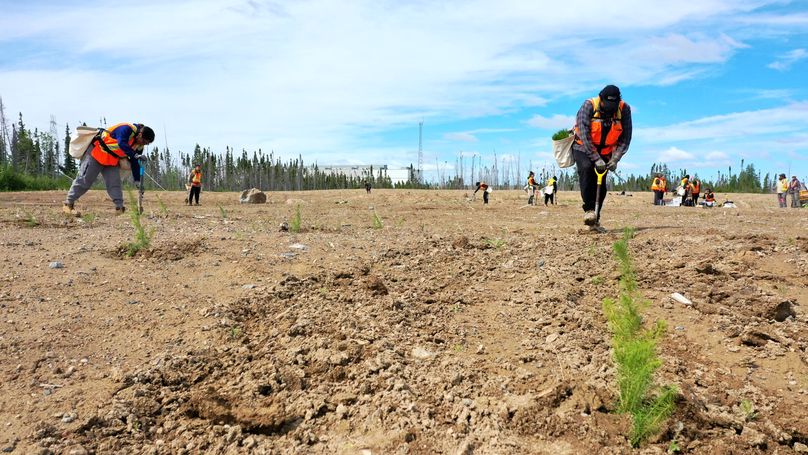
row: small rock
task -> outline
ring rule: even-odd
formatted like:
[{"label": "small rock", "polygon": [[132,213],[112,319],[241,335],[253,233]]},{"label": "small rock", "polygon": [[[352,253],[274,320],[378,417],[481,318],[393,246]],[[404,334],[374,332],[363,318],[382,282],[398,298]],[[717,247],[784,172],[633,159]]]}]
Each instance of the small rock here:
[{"label": "small rock", "polygon": [[794,446],[793,447],[796,453],[808,453],[808,445],[799,442],[795,442]]},{"label": "small rock", "polygon": [[548,335],[545,340],[546,345],[547,344],[552,344],[557,338],[558,340],[559,335],[558,333],[555,333]]},{"label": "small rock", "polygon": [[336,408],[335,414],[338,419],[342,419],[346,417],[348,410],[347,406],[343,404],[339,404]]},{"label": "small rock", "polygon": [[288,231],[289,230],[289,226],[287,222],[282,222],[279,227],[279,231],[284,232]]},{"label": "small rock", "polygon": [[686,330],[684,326],[677,326],[676,325],[675,330],[680,331]]},{"label": "small rock", "polygon": [[414,347],[411,352],[411,356],[417,359],[424,360],[428,359],[434,356],[434,353],[431,352],[421,347]]},{"label": "small rock", "polygon": [[369,276],[366,282],[366,286],[368,290],[370,290],[372,294],[377,295],[387,295],[389,291],[382,280],[376,276]]},{"label": "small rock", "polygon": [[60,269],[64,268],[64,264],[60,262],[56,261],[49,263],[49,268],[54,269]]},{"label": "small rock", "polygon": [[678,302],[688,306],[692,306],[694,304],[690,300],[681,294],[679,293],[672,293],[671,296],[674,300]]},{"label": "small rock", "polygon": [[242,447],[247,448],[245,449],[250,449],[254,448],[257,444],[257,442],[253,436],[249,436],[242,441]]},{"label": "small rock", "polygon": [[62,416],[61,421],[63,423],[69,423],[73,422],[76,418],[76,414],[74,413],[66,413]]},{"label": "small rock", "polygon": [[242,286],[242,289],[252,289],[256,287],[256,285],[254,284],[246,284]]},{"label": "small rock", "polygon": [[67,452],[70,455],[88,455],[88,451],[82,446],[80,444],[69,449]]},{"label": "small rock", "polygon": [[308,246],[305,245],[300,243],[295,243],[289,246],[289,248],[290,248],[304,251],[308,249]]}]

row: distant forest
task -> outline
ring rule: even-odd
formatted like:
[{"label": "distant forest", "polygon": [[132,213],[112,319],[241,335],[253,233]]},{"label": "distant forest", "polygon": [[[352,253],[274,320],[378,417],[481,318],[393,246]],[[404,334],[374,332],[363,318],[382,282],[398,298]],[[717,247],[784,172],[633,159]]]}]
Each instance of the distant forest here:
[{"label": "distant forest", "polygon": [[[196,144],[192,153],[173,152],[166,148],[153,147],[147,153],[145,185],[149,187],[182,191],[193,163],[202,164],[205,189],[211,191],[238,191],[253,187],[271,191],[285,191],[331,189],[359,189],[368,181],[375,188],[427,188],[470,189],[479,180],[501,189],[518,189],[525,185],[529,169],[523,169],[520,161],[502,159],[493,154],[493,161],[489,157],[475,156],[468,167],[462,155],[457,158],[452,175],[438,164],[435,181],[419,182],[417,169],[410,165],[410,182],[395,184],[381,171],[370,169],[362,176],[354,177],[322,171],[315,165],[305,165],[301,156],[284,161],[273,152],[266,154],[260,149],[251,153],[243,150],[239,153],[228,146],[222,155]],[[16,123],[8,123],[0,97],[0,191],[67,189],[77,170],[78,162],[68,154],[72,128],[65,124],[63,139],[59,141],[56,122],[52,116],[48,132],[27,127],[21,112]],[[702,188],[710,188],[718,192],[770,192],[777,178],[769,174],[762,175],[752,163],[744,165],[743,159],[737,174],[730,168],[713,180],[702,178]],[[649,191],[653,175],[660,173],[667,177],[669,190],[675,189],[680,178],[689,172],[684,168],[673,172],[663,163],[654,163],[646,175],[609,175],[609,186],[611,191]],[[554,165],[548,169],[534,169],[540,184],[557,175],[560,190],[577,190],[577,177],[574,168],[559,170]]]}]

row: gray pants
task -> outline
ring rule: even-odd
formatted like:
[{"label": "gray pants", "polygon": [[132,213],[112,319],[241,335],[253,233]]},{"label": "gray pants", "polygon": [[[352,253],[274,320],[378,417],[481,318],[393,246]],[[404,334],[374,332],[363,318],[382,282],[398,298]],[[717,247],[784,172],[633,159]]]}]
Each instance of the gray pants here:
[{"label": "gray pants", "polygon": [[71,205],[90,189],[100,173],[102,174],[107,192],[117,208],[124,207],[119,166],[104,166],[99,163],[92,157],[91,153],[87,152],[84,157],[79,168],[76,178],[73,182],[68,194],[65,202]]},{"label": "gray pants", "polygon": [[800,197],[799,192],[792,192],[791,194],[790,192],[791,198],[791,207],[794,208],[799,208],[800,206],[800,200],[799,202]]}]

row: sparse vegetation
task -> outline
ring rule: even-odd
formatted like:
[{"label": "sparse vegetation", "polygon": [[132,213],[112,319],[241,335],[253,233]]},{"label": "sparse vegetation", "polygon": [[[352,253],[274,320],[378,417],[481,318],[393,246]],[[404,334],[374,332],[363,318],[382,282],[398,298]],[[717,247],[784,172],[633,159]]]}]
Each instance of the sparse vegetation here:
[{"label": "sparse vegetation", "polygon": [[493,248],[498,249],[506,245],[508,243],[504,240],[499,238],[488,238],[484,240],[485,244]]},{"label": "sparse vegetation", "polygon": [[374,211],[372,221],[372,225],[374,229],[382,229],[383,227],[383,223],[381,219],[378,214]]},{"label": "sparse vegetation", "polygon": [[628,249],[628,241],[634,236],[634,229],[626,228],[622,239],[612,246],[621,271],[619,298],[616,300],[604,298],[603,307],[612,335],[613,356],[617,369],[617,377],[619,392],[618,412],[631,414],[633,425],[629,438],[632,446],[637,446],[648,437],[658,432],[662,424],[674,410],[677,391],[674,386],[654,387],[653,375],[662,364],[656,352],[657,343],[666,331],[665,321],[658,321],[649,328],[643,328],[641,311],[651,303],[637,298],[637,285]]},{"label": "sparse vegetation", "polygon": [[[154,231],[154,229],[147,231],[142,223],[142,215],[137,208],[129,211],[131,223],[135,230],[135,236],[134,241],[127,244],[127,255],[130,257],[134,256],[138,251],[149,247]],[[137,200],[131,188],[127,190],[127,197],[130,207],[137,207]]]},{"label": "sparse vegetation", "polygon": [[739,406],[745,421],[747,422],[755,420],[757,416],[757,413],[755,409],[754,404],[751,400],[744,399],[740,402],[740,406]]},{"label": "sparse vegetation", "polygon": [[604,283],[604,281],[605,281],[603,277],[599,275],[597,275],[591,278],[591,284],[596,285],[600,285]]},{"label": "sparse vegetation", "polygon": [[226,220],[228,216],[227,217],[227,213],[224,208],[220,205],[218,207],[220,214],[223,220]]},{"label": "sparse vegetation", "polygon": [[158,194],[156,197],[159,205],[160,211],[161,216],[165,218],[166,217],[168,217],[169,212],[167,207],[165,203],[162,200]]},{"label": "sparse vegetation", "polygon": [[302,222],[300,206],[298,203],[295,208],[295,212],[289,224],[289,230],[295,233],[299,233],[301,229]]},{"label": "sparse vegetation", "polygon": [[82,221],[87,224],[91,225],[94,223],[97,218],[96,214],[92,213],[86,213],[81,216]]},{"label": "sparse vegetation", "polygon": [[25,209],[23,219],[25,223],[28,227],[32,227],[32,228],[40,225],[41,223],[32,213],[26,210]]}]

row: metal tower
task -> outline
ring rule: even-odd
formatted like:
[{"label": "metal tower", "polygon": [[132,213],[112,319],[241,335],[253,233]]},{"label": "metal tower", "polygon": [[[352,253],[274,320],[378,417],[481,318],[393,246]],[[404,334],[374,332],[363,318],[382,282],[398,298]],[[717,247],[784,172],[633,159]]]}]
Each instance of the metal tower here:
[{"label": "metal tower", "polygon": [[423,160],[422,137],[422,133],[423,121],[419,121],[419,137],[418,160],[418,180],[421,184],[424,181],[423,176]]}]

